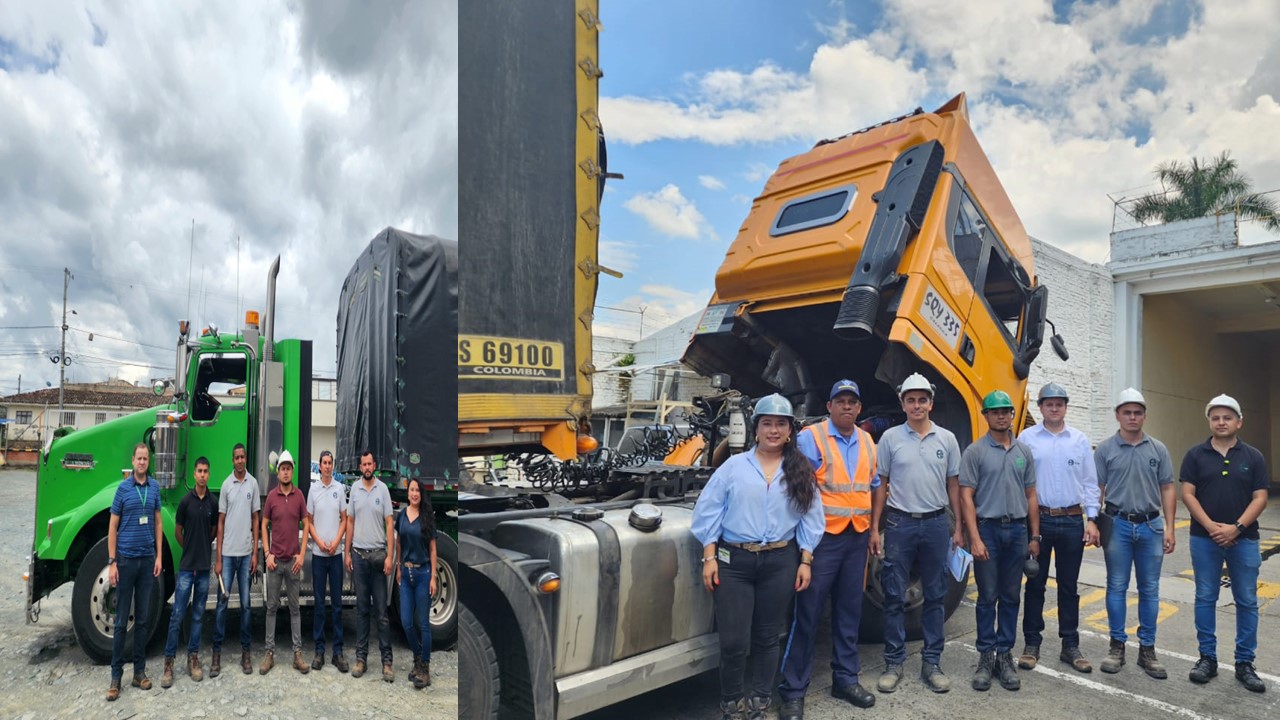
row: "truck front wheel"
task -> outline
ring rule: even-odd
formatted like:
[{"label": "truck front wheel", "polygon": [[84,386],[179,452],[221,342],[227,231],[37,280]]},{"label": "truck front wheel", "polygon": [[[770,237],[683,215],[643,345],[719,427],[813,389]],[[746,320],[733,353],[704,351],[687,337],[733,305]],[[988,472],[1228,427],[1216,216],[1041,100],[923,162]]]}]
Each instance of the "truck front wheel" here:
[{"label": "truck front wheel", "polygon": [[433,645],[446,647],[454,643],[458,635],[458,623],[459,591],[457,579],[458,545],[447,533],[439,532],[437,540],[436,593],[431,607],[430,618]]},{"label": "truck front wheel", "polygon": [[[79,645],[91,660],[100,665],[111,661],[117,600],[116,588],[111,585],[109,579],[107,538],[102,538],[86,555],[77,572],[72,597],[72,612],[73,628]],[[153,583],[147,623],[141,630],[149,641],[158,625],[163,606],[163,578],[156,578]],[[133,633],[139,631],[131,614],[128,623],[125,648],[131,648]]]},{"label": "truck front wheel", "polygon": [[460,623],[458,667],[466,669],[468,680],[459,692],[459,717],[472,718],[479,720],[495,720],[499,709],[500,685],[499,666],[495,649],[483,626],[464,604],[459,611]]}]

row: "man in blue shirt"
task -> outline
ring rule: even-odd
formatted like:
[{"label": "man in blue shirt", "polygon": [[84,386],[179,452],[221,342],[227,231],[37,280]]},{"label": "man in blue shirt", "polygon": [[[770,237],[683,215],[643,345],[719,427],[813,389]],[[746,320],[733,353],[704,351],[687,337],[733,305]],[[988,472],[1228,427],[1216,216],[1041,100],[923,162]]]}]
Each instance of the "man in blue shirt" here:
[{"label": "man in blue shirt", "polygon": [[133,674],[132,685],[146,691],[153,686],[145,671],[145,646],[148,639],[142,629],[147,627],[154,579],[162,572],[162,561],[157,549],[162,547],[162,524],[160,510],[160,489],[158,483],[148,475],[149,451],[146,443],[137,443],[132,458],[133,473],[118,486],[111,505],[108,535],[108,553],[109,579],[117,594],[111,669],[111,683],[106,696],[107,701],[115,701],[120,694],[130,606],[134,611]]}]

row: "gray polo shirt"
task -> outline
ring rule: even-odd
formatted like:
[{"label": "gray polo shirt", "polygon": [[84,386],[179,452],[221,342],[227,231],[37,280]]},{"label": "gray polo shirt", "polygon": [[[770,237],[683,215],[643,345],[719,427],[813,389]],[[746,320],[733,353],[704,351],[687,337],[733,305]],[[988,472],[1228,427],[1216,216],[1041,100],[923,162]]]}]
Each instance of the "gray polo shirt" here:
[{"label": "gray polo shirt", "polygon": [[[306,508],[316,534],[327,542],[337,537],[340,531],[343,518],[348,506],[347,490],[344,484],[332,479],[327,487],[322,481],[313,482],[308,492]],[[313,556],[328,557],[332,555],[319,549],[313,539],[310,544]],[[334,555],[340,556],[343,552],[343,544],[339,544]]]},{"label": "gray polo shirt", "polygon": [[1120,512],[1133,513],[1144,513],[1162,510],[1160,486],[1173,483],[1172,461],[1166,446],[1160,441],[1144,433],[1138,444],[1130,444],[1122,440],[1118,432],[1100,443],[1094,454],[1099,486],[1103,489],[1105,502],[1116,506]]},{"label": "gray polo shirt", "polygon": [[352,485],[350,492],[348,511],[353,520],[353,547],[361,550],[385,549],[387,545],[385,517],[392,515],[391,499],[386,485],[378,479],[374,481],[372,490],[366,489],[362,479]]},{"label": "gray polo shirt", "polygon": [[961,454],[955,434],[931,422],[931,429],[922,437],[906,424],[892,427],[883,434],[877,446],[879,477],[888,484],[887,505],[900,511],[915,513],[932,512],[948,506],[947,478],[958,476]]},{"label": "gray polo shirt", "polygon": [[244,481],[237,481],[233,472],[225,479],[219,493],[218,512],[224,516],[222,555],[226,557],[241,557],[250,555],[252,549],[252,514],[261,510],[261,500],[256,479],[246,471]]},{"label": "gray polo shirt", "polygon": [[974,498],[977,518],[998,518],[1004,516],[1016,518],[1026,517],[1029,509],[1025,490],[1035,486],[1036,480],[1033,456],[1030,449],[1022,442],[1015,439],[1007,450],[987,433],[963,451],[959,480],[961,486],[975,489]]}]

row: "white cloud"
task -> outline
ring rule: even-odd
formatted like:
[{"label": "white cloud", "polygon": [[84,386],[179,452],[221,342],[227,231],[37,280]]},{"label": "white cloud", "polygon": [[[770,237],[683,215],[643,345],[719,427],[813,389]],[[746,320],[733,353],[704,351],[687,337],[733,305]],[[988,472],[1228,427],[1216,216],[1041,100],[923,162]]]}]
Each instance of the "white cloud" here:
[{"label": "white cloud", "polygon": [[716,177],[708,175],[701,175],[697,178],[701,186],[707,189],[714,190],[722,190],[726,189],[726,185]]},{"label": "white cloud", "polygon": [[656,192],[638,194],[625,201],[624,207],[645,220],[653,230],[669,237],[696,240],[704,237],[718,241],[718,236],[694,203],[683,195],[678,186],[669,184]]},{"label": "white cloud", "polygon": [[608,268],[624,273],[631,272],[637,266],[638,254],[634,244],[623,241],[617,241],[601,239],[598,244],[598,253],[599,263]]}]

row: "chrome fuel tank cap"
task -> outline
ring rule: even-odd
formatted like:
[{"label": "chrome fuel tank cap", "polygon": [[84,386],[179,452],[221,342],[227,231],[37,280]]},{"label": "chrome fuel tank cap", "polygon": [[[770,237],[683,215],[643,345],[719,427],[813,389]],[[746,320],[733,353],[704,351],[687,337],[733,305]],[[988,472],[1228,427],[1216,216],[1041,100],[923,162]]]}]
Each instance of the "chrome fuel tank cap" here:
[{"label": "chrome fuel tank cap", "polygon": [[661,511],[657,506],[647,503],[634,505],[629,515],[628,521],[630,525],[638,530],[646,532],[650,532],[657,529],[660,525],[662,521],[662,515]]}]

